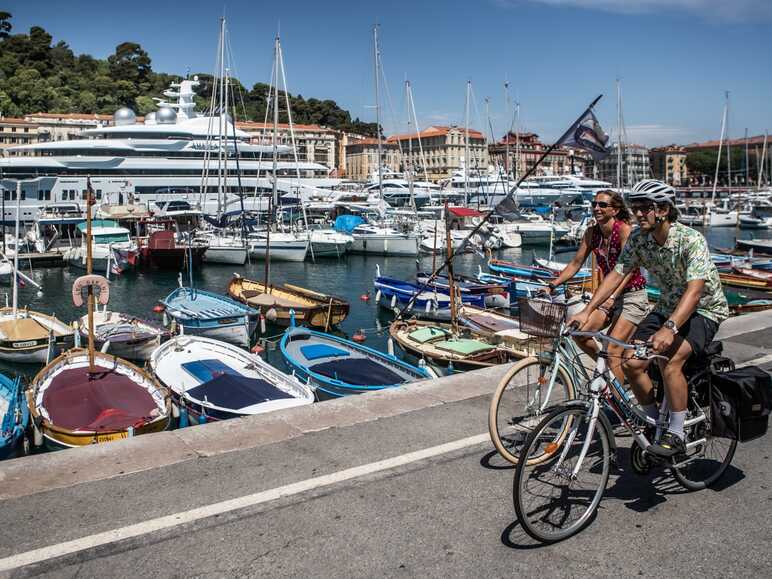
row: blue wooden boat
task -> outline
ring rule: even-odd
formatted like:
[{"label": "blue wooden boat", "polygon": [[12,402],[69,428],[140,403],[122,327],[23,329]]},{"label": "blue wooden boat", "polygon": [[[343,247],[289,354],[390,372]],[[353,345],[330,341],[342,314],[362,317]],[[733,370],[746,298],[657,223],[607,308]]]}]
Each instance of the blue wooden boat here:
[{"label": "blue wooden boat", "polygon": [[26,454],[28,445],[25,441],[25,435],[29,422],[29,409],[25,399],[20,376],[12,379],[0,373],[0,415],[2,419],[0,426],[0,459],[10,458],[16,456],[20,448]]},{"label": "blue wooden boat", "polygon": [[536,266],[530,266],[501,260],[489,259],[488,266],[491,271],[497,274],[528,279],[548,279],[554,277],[554,273],[544,268]]},{"label": "blue wooden boat", "polygon": [[340,337],[294,326],[294,322],[285,332],[280,343],[280,350],[285,360],[299,378],[314,383],[318,394],[322,393],[329,397],[338,397],[394,387],[413,381],[433,377],[428,369],[413,366],[389,354],[383,353]]},{"label": "blue wooden boat", "polygon": [[[466,294],[474,295],[478,294],[483,296],[485,307],[509,307],[510,303],[509,292],[510,280],[484,282],[480,280],[461,275],[454,275],[454,286],[461,292],[462,296]],[[435,289],[444,293],[449,293],[449,279],[447,275],[437,275],[428,285],[431,289]],[[426,285],[431,277],[431,272],[420,272],[416,274],[416,282],[420,285]]]},{"label": "blue wooden boat", "polygon": [[[434,288],[425,288],[413,283],[398,279],[380,275],[380,270],[377,266],[377,273],[374,282],[374,287],[376,291],[376,300],[380,306],[392,311],[396,308],[400,310],[409,304],[415,295],[408,312],[415,317],[438,321],[447,321],[451,319],[450,304],[450,298],[448,294]],[[475,294],[461,294],[462,303],[485,308],[485,300],[483,295]]]},{"label": "blue wooden boat", "polygon": [[[483,272],[479,265],[478,270],[477,279],[484,283],[509,283],[510,308],[518,304],[517,299],[521,297],[530,297],[541,291],[546,291],[547,282],[540,278],[534,279],[525,279],[507,276],[499,276],[492,274]],[[564,293],[564,287],[560,286],[555,289],[554,294],[559,295]]]},{"label": "blue wooden boat", "polygon": [[165,311],[182,329],[183,333],[199,335],[228,342],[245,347],[249,346],[251,337],[256,329],[259,313],[252,308],[225,296],[203,290],[180,286],[160,302],[165,307]]}]

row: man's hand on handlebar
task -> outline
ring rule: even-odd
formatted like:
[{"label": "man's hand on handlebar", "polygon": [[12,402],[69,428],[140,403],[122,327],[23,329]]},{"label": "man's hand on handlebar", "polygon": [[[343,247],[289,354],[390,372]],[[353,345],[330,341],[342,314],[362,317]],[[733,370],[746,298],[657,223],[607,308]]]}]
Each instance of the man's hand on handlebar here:
[{"label": "man's hand on handlebar", "polygon": [[667,328],[661,328],[651,337],[651,343],[653,351],[660,354],[669,350],[672,346],[674,341],[675,335],[672,331]]}]

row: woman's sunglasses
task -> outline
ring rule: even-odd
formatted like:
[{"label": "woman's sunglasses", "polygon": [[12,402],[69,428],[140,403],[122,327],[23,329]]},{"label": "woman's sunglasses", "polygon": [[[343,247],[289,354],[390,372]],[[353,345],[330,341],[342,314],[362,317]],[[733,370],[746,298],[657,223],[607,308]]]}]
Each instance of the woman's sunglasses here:
[{"label": "woman's sunglasses", "polygon": [[609,207],[612,205],[608,202],[602,201],[592,201],[592,206],[593,208],[598,207],[604,209]]}]

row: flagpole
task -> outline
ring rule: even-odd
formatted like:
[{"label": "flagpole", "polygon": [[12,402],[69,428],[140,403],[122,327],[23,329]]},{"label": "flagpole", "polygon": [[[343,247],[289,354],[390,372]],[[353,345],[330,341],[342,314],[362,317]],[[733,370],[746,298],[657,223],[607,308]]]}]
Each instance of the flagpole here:
[{"label": "flagpole", "polygon": [[[398,320],[402,318],[405,312],[411,308],[416,299],[436,278],[442,270],[446,268],[453,259],[456,253],[463,250],[471,237],[475,235],[488,221],[495,212],[495,208],[486,212],[480,221],[468,234],[455,251],[451,251],[443,263],[430,275],[428,279],[421,284],[419,289],[413,295],[408,302],[397,315],[395,319]],[[599,101],[604,96],[601,94],[595,98],[585,110],[562,136],[552,144],[547,149],[539,158],[534,165],[523,174],[517,181],[506,197],[497,206],[497,207],[510,198],[517,190],[522,182],[529,177],[548,155],[552,153],[570,134]]]}]

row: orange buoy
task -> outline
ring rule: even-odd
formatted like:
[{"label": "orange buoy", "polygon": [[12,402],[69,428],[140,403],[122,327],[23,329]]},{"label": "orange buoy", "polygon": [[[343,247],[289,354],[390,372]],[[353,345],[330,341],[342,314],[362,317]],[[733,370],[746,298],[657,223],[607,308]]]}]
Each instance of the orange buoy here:
[{"label": "orange buoy", "polygon": [[352,340],[356,342],[363,342],[366,340],[366,336],[363,330],[357,330],[352,336]]},{"label": "orange buoy", "polygon": [[159,303],[154,306],[153,305],[152,311],[155,313],[160,313],[164,312],[165,308],[165,306]]},{"label": "orange buoy", "polygon": [[370,297],[368,293],[367,293],[360,295],[360,300],[365,301],[369,301]]},{"label": "orange buoy", "polygon": [[251,352],[257,355],[261,354],[265,349],[261,346],[258,344],[256,344],[256,345],[252,347]]}]

